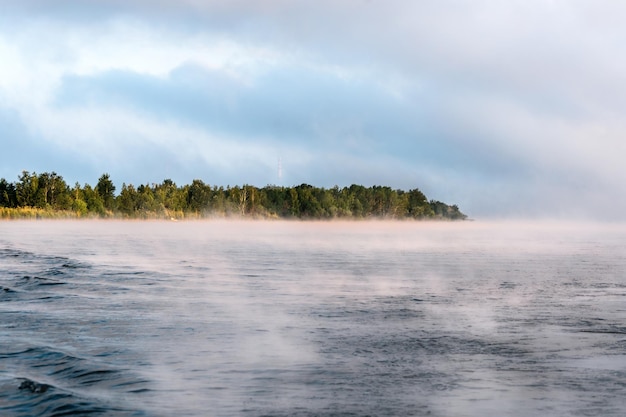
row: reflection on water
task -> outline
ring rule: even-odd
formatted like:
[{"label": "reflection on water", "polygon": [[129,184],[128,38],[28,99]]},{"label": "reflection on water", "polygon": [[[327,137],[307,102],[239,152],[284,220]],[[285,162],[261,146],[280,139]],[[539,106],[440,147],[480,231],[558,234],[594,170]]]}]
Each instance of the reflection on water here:
[{"label": "reflection on water", "polygon": [[367,415],[430,416],[624,415],[626,411],[626,252],[626,228],[619,226],[564,224],[361,222],[117,222],[0,222],[0,416],[110,415],[115,416],[363,416]]}]

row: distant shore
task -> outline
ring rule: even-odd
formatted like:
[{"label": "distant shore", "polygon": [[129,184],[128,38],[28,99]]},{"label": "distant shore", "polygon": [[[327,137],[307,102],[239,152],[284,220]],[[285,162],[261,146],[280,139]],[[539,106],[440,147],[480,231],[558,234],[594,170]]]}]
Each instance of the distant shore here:
[{"label": "distant shore", "polygon": [[313,218],[281,217],[274,215],[245,215],[217,213],[201,213],[167,212],[163,213],[147,212],[142,212],[132,216],[112,212],[101,215],[94,213],[85,214],[70,210],[57,210],[27,207],[17,208],[10,208],[0,207],[0,221],[62,220],[69,220],[86,221],[90,220],[107,221],[141,220],[152,221],[188,221],[211,220],[222,220],[269,221],[352,221],[356,222],[369,221],[397,221],[420,222],[474,221],[474,219],[465,218],[461,219],[452,219],[440,217],[430,218],[401,218],[374,216],[358,217]]},{"label": "distant shore", "polygon": [[355,184],[349,186],[326,188],[303,184],[292,186],[269,185],[262,187],[245,184],[241,186],[219,186],[207,184],[197,178],[190,184],[179,186],[168,178],[159,184],[132,185],[123,184],[120,193],[116,194],[116,188],[108,174],[103,174],[95,186],[75,184],[72,188],[55,172],[34,173],[23,171],[18,181],[11,183],[0,177],[0,219],[71,219],[94,218],[135,219],[162,219],[171,220],[217,218],[327,220],[342,219],[347,220],[354,219],[464,220],[468,217],[461,212],[458,206],[427,198],[417,187],[407,191],[378,185],[368,187]]}]

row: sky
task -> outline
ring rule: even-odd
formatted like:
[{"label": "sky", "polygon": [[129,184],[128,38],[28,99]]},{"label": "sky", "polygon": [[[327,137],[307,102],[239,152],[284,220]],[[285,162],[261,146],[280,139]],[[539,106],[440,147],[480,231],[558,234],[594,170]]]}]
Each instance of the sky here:
[{"label": "sky", "polygon": [[626,3],[606,0],[316,0],[217,1],[213,0],[122,0],[100,1],[39,0],[0,0],[0,177],[15,182],[22,170],[60,173],[68,183],[93,184],[107,172],[120,190],[122,183],[153,184],[168,178],[182,186],[197,178],[211,185],[295,185],[306,183],[316,186],[385,185],[405,190],[419,188],[430,198],[457,205],[472,218],[553,218],[626,220],[626,53]]}]

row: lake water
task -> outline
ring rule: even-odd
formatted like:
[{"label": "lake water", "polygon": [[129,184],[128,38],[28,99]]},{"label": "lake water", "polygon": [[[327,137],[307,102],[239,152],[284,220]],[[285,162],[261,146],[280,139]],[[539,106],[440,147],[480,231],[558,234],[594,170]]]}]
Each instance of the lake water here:
[{"label": "lake water", "polygon": [[618,225],[528,223],[314,222],[208,222],[22,221],[0,223],[0,416],[364,416],[626,416],[626,226]]}]

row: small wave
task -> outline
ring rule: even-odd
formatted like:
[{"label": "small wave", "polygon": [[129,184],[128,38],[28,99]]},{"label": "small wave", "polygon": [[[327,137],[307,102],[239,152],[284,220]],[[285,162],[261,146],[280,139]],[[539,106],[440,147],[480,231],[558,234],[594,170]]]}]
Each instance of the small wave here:
[{"label": "small wave", "polygon": [[80,278],[84,276],[86,270],[92,268],[90,265],[64,257],[46,255],[15,249],[5,248],[0,250],[0,262],[4,257],[9,264],[5,273],[0,275],[0,297],[3,301],[30,300],[45,300],[56,299],[60,296],[65,296],[69,289],[63,289],[75,285],[75,278]]},{"label": "small wave", "polygon": [[21,282],[25,285],[45,286],[58,285],[63,285],[67,283],[58,281],[48,278],[36,276],[29,276],[27,275],[22,277]]},{"label": "small wave", "polygon": [[12,258],[21,257],[24,255],[28,254],[28,252],[26,252],[14,249],[8,248],[2,248],[4,249],[0,249],[0,258],[7,257],[7,258],[14,257]]},{"label": "small wave", "polygon": [[19,416],[45,415],[53,416],[105,414],[127,416],[140,414],[135,410],[120,406],[119,402],[113,403],[107,398],[102,398],[103,392],[112,397],[122,395],[126,397],[150,391],[147,382],[124,370],[116,369],[87,358],[78,357],[50,347],[30,347],[25,349],[0,353],[0,358],[8,369],[19,369],[22,374],[0,383],[0,415]]},{"label": "small wave", "polygon": [[55,256],[44,254],[39,254],[32,252],[11,248],[2,248],[0,251],[0,259],[5,258],[17,258],[29,263],[38,262],[44,265],[54,265],[54,267],[57,271],[61,271],[64,269],[83,269],[90,268],[90,265],[84,263],[73,259],[61,256]]},{"label": "small wave", "polygon": [[127,377],[122,371],[101,365],[97,362],[65,353],[58,350],[45,347],[36,347],[17,352],[0,354],[0,358],[12,358],[21,364],[37,370],[37,373],[42,374],[53,379],[63,381],[66,385],[75,387],[95,384],[124,386],[124,384],[146,382]]},{"label": "small wave", "polygon": [[140,416],[138,412],[115,405],[101,399],[84,397],[73,392],[48,383],[43,383],[30,378],[21,377],[0,381],[0,413],[4,416],[10,417],[45,416],[54,417],[96,415],[135,416]]}]

